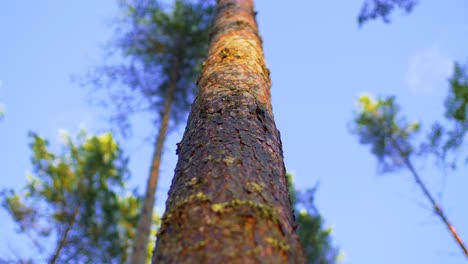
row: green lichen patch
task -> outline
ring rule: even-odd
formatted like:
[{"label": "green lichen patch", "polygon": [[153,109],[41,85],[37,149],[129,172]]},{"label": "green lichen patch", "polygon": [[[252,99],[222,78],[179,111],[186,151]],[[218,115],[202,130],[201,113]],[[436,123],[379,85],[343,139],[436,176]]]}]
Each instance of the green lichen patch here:
[{"label": "green lichen patch", "polygon": [[224,210],[224,204],[213,204],[211,207],[212,211],[217,212],[223,212]]},{"label": "green lichen patch", "polygon": [[199,178],[193,177],[191,180],[185,183],[186,186],[191,187],[196,185],[200,183],[201,181],[201,179]]},{"label": "green lichen patch", "polygon": [[163,227],[165,224],[170,222],[175,212],[179,211],[184,207],[188,205],[190,205],[198,203],[207,202],[211,200],[206,194],[202,192],[197,192],[199,193],[189,195],[188,197],[182,200],[176,202],[174,206],[172,206],[170,210],[164,215],[161,226]]},{"label": "green lichen patch", "polygon": [[210,200],[208,196],[202,192],[199,192],[195,194],[192,194],[188,197],[181,201],[177,202],[175,208],[196,202],[206,202]]},{"label": "green lichen patch", "polygon": [[221,203],[216,203],[211,206],[211,211],[222,214],[223,213],[234,210],[246,209],[248,211],[265,219],[269,219],[274,223],[279,223],[279,221],[275,210],[273,207],[260,203],[255,202],[248,200],[241,200],[235,199],[229,202]]},{"label": "green lichen patch", "polygon": [[239,158],[229,157],[230,156],[226,157],[223,160],[223,162],[227,165],[231,165],[241,160],[237,159]]},{"label": "green lichen patch", "polygon": [[245,185],[246,190],[250,193],[259,193],[263,191],[263,187],[260,185],[254,182],[247,182],[246,187]]},{"label": "green lichen patch", "polygon": [[286,252],[290,251],[290,247],[285,241],[276,239],[271,237],[268,237],[264,240],[271,245],[276,249],[281,251]]}]

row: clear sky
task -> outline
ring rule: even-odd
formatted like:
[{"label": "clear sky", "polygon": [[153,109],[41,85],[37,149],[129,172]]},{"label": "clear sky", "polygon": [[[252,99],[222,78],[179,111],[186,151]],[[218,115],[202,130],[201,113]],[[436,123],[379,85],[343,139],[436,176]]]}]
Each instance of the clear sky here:
[{"label": "clear sky", "polygon": [[[280,1],[256,0],[258,17],[267,63],[272,73],[272,93],[275,118],[281,132],[287,170],[294,173],[296,186],[303,191],[320,181],[316,204],[329,225],[334,227],[334,241],[344,252],[346,264],[440,263],[466,263],[459,249],[442,224],[424,207],[428,206],[407,172],[377,176],[376,161],[367,147],[359,145],[357,138],[348,133],[347,124],[351,119],[355,101],[361,92],[386,95],[394,94],[408,117],[423,121],[423,126],[442,116],[443,103],[448,87],[446,79],[450,74],[453,60],[468,62],[468,2],[459,0],[434,1],[422,0],[411,15],[394,14],[392,24],[372,22],[359,29],[356,18],[363,0],[332,1]],[[94,134],[110,128],[102,111],[86,103],[86,90],[70,80],[72,75],[83,75],[103,61],[103,45],[112,38],[113,31],[110,22],[117,14],[116,0],[56,1],[52,0],[34,1],[16,0],[3,2],[0,11],[0,104],[5,104],[6,116],[0,123],[0,188],[19,188],[24,184],[26,171],[31,170],[28,131],[34,131],[49,139],[55,149],[59,149],[59,130],[66,129],[74,135],[82,126]],[[468,179],[467,168],[450,174],[443,189],[440,171],[427,162],[418,165],[433,192],[443,191],[442,205],[461,235],[468,242],[468,212],[466,208]],[[142,119],[135,124],[135,137],[122,143],[131,160],[132,179],[129,185],[143,190],[149,168],[152,146],[151,141],[145,140],[150,132],[150,124]],[[14,225],[2,209],[0,215],[0,255],[29,254],[30,250],[14,232]],[[167,143],[157,201],[158,208],[162,209],[176,162],[175,145],[181,138],[182,129],[172,134]]]}]

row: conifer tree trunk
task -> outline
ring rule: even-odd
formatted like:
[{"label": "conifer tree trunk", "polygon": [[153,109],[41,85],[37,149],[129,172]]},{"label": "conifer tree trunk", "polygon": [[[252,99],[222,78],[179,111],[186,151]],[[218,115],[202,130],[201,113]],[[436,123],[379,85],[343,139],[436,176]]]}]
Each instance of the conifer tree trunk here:
[{"label": "conifer tree trunk", "polygon": [[288,193],[280,136],[274,122],[271,104],[269,71],[266,67],[254,12],[252,0],[218,0],[217,15],[213,26],[209,53],[198,82],[199,91],[192,108],[183,138],[177,149],[179,158],[153,256],[153,263],[305,263],[295,229],[295,225]]},{"label": "conifer tree trunk", "polygon": [[173,101],[179,77],[179,62],[177,59],[176,62],[172,67],[171,75],[169,81],[164,100],[164,107],[160,126],[155,143],[155,147],[149,176],[147,184],[140,217],[138,223],[135,239],[132,247],[131,260],[131,264],[142,264],[146,263],[147,255],[147,248],[152,222],[153,209],[155,201],[155,194],[157,187],[160,169],[160,164],[168,128],[171,111],[171,105]]}]

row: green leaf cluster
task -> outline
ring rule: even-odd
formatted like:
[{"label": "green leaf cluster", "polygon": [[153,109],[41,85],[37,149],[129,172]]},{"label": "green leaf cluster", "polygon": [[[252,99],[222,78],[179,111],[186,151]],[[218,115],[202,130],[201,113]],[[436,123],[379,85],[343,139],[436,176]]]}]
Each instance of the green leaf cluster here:
[{"label": "green leaf cluster", "polygon": [[[422,155],[433,154],[443,167],[456,168],[458,151],[463,145],[468,129],[468,79],[467,68],[455,62],[453,75],[449,80],[449,88],[448,95],[445,101],[445,122],[436,121],[428,131],[428,137],[419,146],[414,140],[416,134],[420,129],[420,124],[416,122],[409,122],[399,113],[400,109],[393,96],[374,98],[367,94],[361,95],[357,103],[358,109],[354,114],[354,119],[351,124],[351,132],[357,135],[361,144],[371,145],[371,150],[378,160],[383,173],[402,168],[412,154]],[[453,153],[455,157],[448,155]]]},{"label": "green leaf cluster", "polygon": [[454,121],[458,125],[463,126],[466,130],[468,122],[468,65],[463,66],[458,63],[455,63],[454,68],[454,72],[453,76],[449,79],[450,85],[450,92],[445,102],[446,111],[445,116],[450,120]]},{"label": "green leaf cluster", "polygon": [[293,185],[293,174],[287,173],[288,186],[291,202],[294,208],[294,213],[298,227],[297,232],[308,264],[328,264],[337,263],[339,260],[339,251],[332,243],[332,228],[324,228],[324,221],[314,204],[315,193],[319,185],[303,193],[296,191]]},{"label": "green leaf cluster", "polygon": [[355,117],[351,125],[351,132],[357,135],[361,144],[367,144],[371,145],[371,151],[378,158],[380,169],[384,172],[386,172],[402,168],[405,164],[405,160],[414,152],[414,147],[409,140],[420,130],[420,124],[417,122],[407,122],[406,119],[399,115],[399,107],[395,102],[395,98],[391,96],[389,97],[382,97],[375,99],[371,96],[367,94],[362,94],[357,102],[358,109],[355,113]]},{"label": "green leaf cluster", "polygon": [[19,226],[19,232],[28,234],[35,242],[39,252],[46,252],[48,262],[67,263],[124,263],[128,257],[130,245],[135,232],[135,228],[140,206],[139,198],[125,191],[124,181],[128,178],[127,161],[110,133],[105,133],[98,136],[89,136],[82,130],[76,140],[72,140],[66,133],[63,137],[64,141],[60,155],[51,152],[48,141],[34,133],[30,133],[32,154],[33,173],[28,176],[28,181],[23,191],[3,190],[1,196],[3,206]]},{"label": "green leaf cluster", "polygon": [[[468,130],[468,70],[467,66],[460,65],[459,63],[455,63],[453,76],[449,80],[450,86],[449,93],[445,101],[445,115],[446,121],[444,125],[442,122],[435,122],[432,126],[428,136],[428,142],[422,145],[422,151],[434,154],[445,167],[456,168],[457,162],[456,151],[462,147]],[[465,162],[468,162],[468,156],[465,158]],[[455,156],[451,156],[448,154],[455,154]]]}]

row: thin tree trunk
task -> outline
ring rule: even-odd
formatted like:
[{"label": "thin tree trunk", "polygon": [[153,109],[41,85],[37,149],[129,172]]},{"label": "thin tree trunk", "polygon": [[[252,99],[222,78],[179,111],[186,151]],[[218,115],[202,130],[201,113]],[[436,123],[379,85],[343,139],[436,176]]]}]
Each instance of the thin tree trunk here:
[{"label": "thin tree trunk", "polygon": [[155,194],[159,177],[160,163],[163,152],[164,144],[167,134],[171,110],[171,106],[173,101],[179,77],[179,61],[176,61],[172,68],[170,77],[164,100],[164,106],[161,124],[157,135],[150,173],[146,187],[145,197],[144,197],[141,214],[138,223],[135,239],[132,247],[131,264],[142,264],[146,263],[147,255],[147,249],[152,221],[153,209],[155,201]]},{"label": "thin tree trunk", "polygon": [[179,158],[153,256],[153,263],[305,263],[295,229],[295,225],[288,193],[280,136],[274,122],[271,104],[269,71],[266,67],[254,12],[252,0],[219,0],[208,56],[198,81],[199,91],[192,108],[183,138],[178,148]]},{"label": "thin tree trunk", "polygon": [[454,227],[450,222],[440,206],[439,205],[429,191],[419,175],[414,168],[411,162],[405,153],[401,149],[395,140],[391,139],[392,143],[397,150],[400,155],[403,159],[406,166],[412,174],[416,183],[421,189],[424,195],[429,201],[434,210],[435,214],[439,217],[446,226],[452,236],[456,241],[456,242],[460,247],[466,257],[468,257],[468,250],[461,238],[458,234]]},{"label": "thin tree trunk", "polygon": [[61,251],[68,241],[68,236],[69,232],[74,224],[76,220],[76,218],[79,212],[79,205],[74,211],[72,217],[69,222],[63,233],[58,245],[54,253],[49,262],[51,264],[55,264],[57,261],[60,255]]}]

